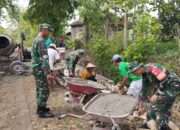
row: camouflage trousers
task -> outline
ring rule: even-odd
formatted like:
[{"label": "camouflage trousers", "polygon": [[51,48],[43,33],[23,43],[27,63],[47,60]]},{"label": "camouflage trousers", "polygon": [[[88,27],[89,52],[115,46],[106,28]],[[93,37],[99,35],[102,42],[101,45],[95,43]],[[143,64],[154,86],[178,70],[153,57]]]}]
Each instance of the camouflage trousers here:
[{"label": "camouflage trousers", "polygon": [[40,107],[46,107],[48,98],[49,96],[49,91],[47,77],[43,71],[43,70],[36,68],[33,69],[33,74],[35,78],[36,84],[36,94],[37,106]]},{"label": "camouflage trousers", "polygon": [[70,74],[74,74],[73,75],[75,74],[75,70],[77,62],[78,62],[78,58],[76,57],[69,57],[71,58],[67,58],[66,60],[66,64],[68,71],[69,69]]},{"label": "camouflage trousers", "polygon": [[158,121],[159,125],[162,126],[168,124],[169,120],[169,119],[171,115],[170,111],[173,104],[175,100],[175,96],[170,97],[172,96],[163,95],[159,95],[159,97],[157,98],[160,98],[156,101],[157,102],[153,104],[148,112],[147,119],[150,120],[154,120]]},{"label": "camouflage trousers", "polygon": [[177,76],[173,74],[169,74],[166,80],[160,83],[160,86],[158,92],[157,90],[158,100],[153,104],[152,105],[150,111],[148,113],[148,120],[157,120],[158,118],[158,122],[160,126],[167,125],[168,122],[171,115],[170,111],[172,107],[176,97],[180,92],[180,78]]}]

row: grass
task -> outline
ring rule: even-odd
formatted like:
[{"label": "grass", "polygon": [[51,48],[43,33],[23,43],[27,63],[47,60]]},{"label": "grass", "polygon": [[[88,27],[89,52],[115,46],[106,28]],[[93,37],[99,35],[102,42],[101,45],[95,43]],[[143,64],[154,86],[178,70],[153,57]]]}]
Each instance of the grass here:
[{"label": "grass", "polygon": [[151,62],[155,62],[160,63],[168,68],[168,70],[173,71],[171,72],[176,72],[179,76],[180,74],[180,67],[179,69],[180,63],[180,47],[179,43],[173,40],[174,41],[164,42],[158,43],[157,50],[155,54],[151,56],[150,56],[148,61]]}]

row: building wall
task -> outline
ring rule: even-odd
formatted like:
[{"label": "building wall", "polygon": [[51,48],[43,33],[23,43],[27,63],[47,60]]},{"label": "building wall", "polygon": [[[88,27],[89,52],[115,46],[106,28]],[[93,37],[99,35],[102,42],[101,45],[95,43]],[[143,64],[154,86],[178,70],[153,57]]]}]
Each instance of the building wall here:
[{"label": "building wall", "polygon": [[83,38],[83,36],[85,32],[85,27],[83,26],[79,26],[75,27],[72,27],[71,30],[71,35],[73,39]]}]

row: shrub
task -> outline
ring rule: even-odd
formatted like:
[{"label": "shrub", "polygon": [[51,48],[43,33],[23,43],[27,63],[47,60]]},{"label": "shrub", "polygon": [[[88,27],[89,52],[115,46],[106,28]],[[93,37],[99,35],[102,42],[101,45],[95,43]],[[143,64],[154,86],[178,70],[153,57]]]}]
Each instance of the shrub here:
[{"label": "shrub", "polygon": [[179,75],[180,75],[180,67],[179,69],[180,63],[180,48],[179,43],[174,40],[173,41],[163,42],[159,42],[158,44],[156,53],[149,58],[148,59],[149,62],[156,62],[160,63],[168,68],[168,70],[175,72]]},{"label": "shrub", "polygon": [[163,52],[163,54],[167,52],[168,51],[179,51],[179,49],[180,49],[177,41],[175,40],[171,40],[173,41],[163,42],[158,42],[156,46],[156,54],[162,54]]},{"label": "shrub", "polygon": [[133,42],[128,46],[127,50],[125,50],[124,54],[127,59],[131,61],[133,60],[142,61],[146,61],[150,55],[152,55],[156,50],[156,44],[159,34],[160,25],[157,20],[157,19],[153,17],[146,13],[143,13],[137,17],[136,23],[134,27],[134,33],[135,37],[134,42]]},{"label": "shrub", "polygon": [[115,81],[117,81],[119,78],[116,68],[113,65],[111,59],[113,55],[113,54],[117,53],[117,54],[121,52],[122,46],[119,41],[115,40],[117,38],[116,36],[110,40],[106,40],[104,37],[100,36],[96,36],[89,42],[87,47],[90,54],[93,58],[97,66],[97,68],[99,71],[100,69],[102,74],[114,80]]}]

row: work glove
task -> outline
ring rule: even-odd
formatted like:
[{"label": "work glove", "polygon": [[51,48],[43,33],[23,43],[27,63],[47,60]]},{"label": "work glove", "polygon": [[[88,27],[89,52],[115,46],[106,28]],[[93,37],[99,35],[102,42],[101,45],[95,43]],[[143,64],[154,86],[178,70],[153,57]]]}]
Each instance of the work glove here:
[{"label": "work glove", "polygon": [[118,93],[119,92],[119,88],[118,85],[114,85],[116,86],[112,86],[111,91],[115,93]]}]

